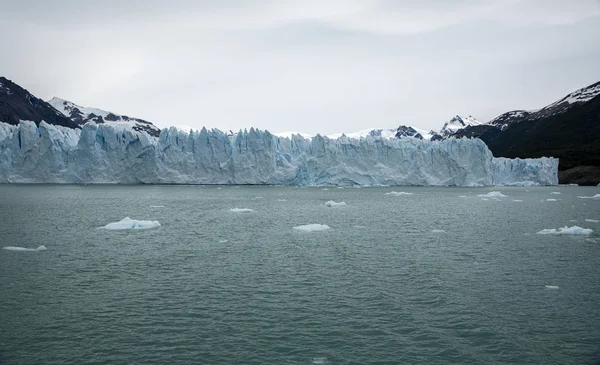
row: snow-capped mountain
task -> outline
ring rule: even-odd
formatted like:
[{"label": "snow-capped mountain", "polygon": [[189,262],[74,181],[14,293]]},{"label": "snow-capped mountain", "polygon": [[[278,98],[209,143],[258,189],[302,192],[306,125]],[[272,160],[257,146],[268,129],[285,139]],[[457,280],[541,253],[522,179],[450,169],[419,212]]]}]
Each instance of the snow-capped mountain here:
[{"label": "snow-capped mountain", "polygon": [[95,108],[82,107],[74,103],[60,98],[55,97],[47,102],[65,116],[71,119],[79,126],[91,121],[99,124],[104,123],[123,128],[130,128],[136,131],[144,131],[154,137],[158,137],[161,130],[149,122],[138,118],[134,118]]},{"label": "snow-capped mountain", "polygon": [[482,123],[475,118],[471,116],[466,117],[462,117],[457,115],[444,124],[440,132],[441,135],[446,137],[451,136],[457,132],[457,131],[466,127],[471,126],[481,125]]},{"label": "snow-capped mountain", "polygon": [[510,111],[502,114],[497,117],[486,123],[487,124],[500,128],[501,130],[505,130],[509,125],[525,120],[525,119],[534,112],[523,110],[516,110],[514,111]]},{"label": "snow-capped mountain", "polygon": [[574,106],[588,102],[600,94],[600,82],[598,82],[573,92],[561,99],[547,106],[532,114],[530,119],[534,119],[548,116],[564,112]]}]

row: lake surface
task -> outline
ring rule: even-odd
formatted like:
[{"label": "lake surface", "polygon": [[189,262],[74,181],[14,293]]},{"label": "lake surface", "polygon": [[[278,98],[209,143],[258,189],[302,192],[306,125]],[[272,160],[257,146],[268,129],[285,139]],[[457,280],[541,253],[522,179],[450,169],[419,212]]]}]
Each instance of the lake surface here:
[{"label": "lake surface", "polygon": [[[600,200],[577,198],[600,193],[600,188],[563,187],[470,189],[466,188],[304,188],[286,187],[2,185],[0,189],[0,246],[35,248],[45,244],[47,251],[0,251],[0,364],[398,364],[403,363],[442,364],[524,363],[531,364],[587,364],[600,362],[600,223],[585,220],[600,220]],[[160,221],[161,228],[143,231],[111,231],[97,228],[124,218]],[[540,230],[574,225],[595,230],[590,236],[560,236],[535,234]],[[324,232],[298,232],[292,227],[316,223],[332,227]],[[500,190],[507,198],[485,200],[476,195]],[[328,200],[348,203],[345,207],[324,207]],[[230,208],[250,208],[252,213],[233,213]],[[385,195],[392,191],[413,193],[399,196]]]}]

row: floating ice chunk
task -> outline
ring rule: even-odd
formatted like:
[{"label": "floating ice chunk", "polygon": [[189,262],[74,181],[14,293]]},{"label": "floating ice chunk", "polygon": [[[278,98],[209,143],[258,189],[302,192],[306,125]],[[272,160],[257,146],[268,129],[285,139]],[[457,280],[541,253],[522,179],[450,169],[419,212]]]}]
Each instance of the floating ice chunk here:
[{"label": "floating ice chunk", "polygon": [[507,197],[507,196],[498,191],[491,191],[493,192],[489,192],[486,194],[479,194],[478,197],[487,198],[502,198]]},{"label": "floating ice chunk", "polygon": [[151,205],[150,208],[165,208],[165,206],[161,205]]},{"label": "floating ice chunk", "polygon": [[549,198],[550,199],[546,199],[546,201],[554,202],[558,200],[557,199]]},{"label": "floating ice chunk", "polygon": [[578,198],[585,199],[600,199],[600,194],[597,194],[593,196],[577,196]]},{"label": "floating ice chunk", "polygon": [[576,222],[578,221],[573,219],[571,220],[569,221],[571,222]]},{"label": "floating ice chunk", "polygon": [[3,249],[11,251],[30,251],[28,252],[36,251],[40,251],[47,250],[47,249],[43,244],[36,249],[20,247],[16,247],[12,246],[3,247]]},{"label": "floating ice chunk", "polygon": [[327,362],[327,358],[325,357],[315,357],[314,359],[313,357],[312,363],[318,365],[326,364]]},{"label": "floating ice chunk", "polygon": [[118,222],[113,222],[99,228],[110,230],[140,230],[156,228],[160,227],[160,223],[157,221],[131,220],[128,216],[122,220]]},{"label": "floating ice chunk", "polygon": [[254,211],[253,209],[245,208],[237,208],[237,207],[229,210],[230,212],[239,213],[249,213]]},{"label": "floating ice chunk", "polygon": [[483,201],[487,201],[490,199],[482,198]]},{"label": "floating ice chunk", "polygon": [[219,190],[222,190],[222,187],[218,187],[215,189]]},{"label": "floating ice chunk", "polygon": [[226,243],[229,241],[227,240],[219,240],[218,243]]},{"label": "floating ice chunk", "polygon": [[600,222],[599,220],[591,219],[585,219],[586,223],[587,222],[597,223]]},{"label": "floating ice chunk", "polygon": [[277,199],[278,202],[285,202],[288,200],[286,199]]},{"label": "floating ice chunk", "polygon": [[252,198],[252,200],[256,200],[263,199],[263,197],[259,196],[255,196],[257,197]]},{"label": "floating ice chunk", "polygon": [[324,191],[328,191],[330,189],[326,188],[321,189]]},{"label": "floating ice chunk", "polygon": [[549,235],[590,235],[593,233],[593,229],[588,229],[576,226],[570,227],[564,227],[557,229],[545,229],[538,232],[536,234]]},{"label": "floating ice chunk", "polygon": [[343,202],[328,201],[323,204],[327,207],[340,207],[348,205],[344,202]]},{"label": "floating ice chunk", "polygon": [[460,196],[458,197],[460,198],[466,198],[469,196],[462,195]]},{"label": "floating ice chunk", "polygon": [[293,229],[304,232],[312,232],[329,230],[331,228],[327,225],[315,224],[306,224],[308,225],[304,225],[293,227]]},{"label": "floating ice chunk", "polygon": [[433,233],[445,233],[445,230],[438,229],[434,229],[430,231]]},{"label": "floating ice chunk", "polygon": [[552,192],[549,194],[554,195],[561,195],[561,192]]},{"label": "floating ice chunk", "polygon": [[550,289],[559,289],[559,286],[549,285],[545,285],[545,288]]},{"label": "floating ice chunk", "polygon": [[400,192],[393,191],[385,193],[385,195],[395,196],[412,195],[413,195],[413,193],[407,192]]},{"label": "floating ice chunk", "polygon": [[360,225],[354,225],[353,228],[360,229],[364,229],[368,227],[361,225]]},{"label": "floating ice chunk", "polygon": [[523,200],[518,199],[514,199],[513,202],[523,202]]}]

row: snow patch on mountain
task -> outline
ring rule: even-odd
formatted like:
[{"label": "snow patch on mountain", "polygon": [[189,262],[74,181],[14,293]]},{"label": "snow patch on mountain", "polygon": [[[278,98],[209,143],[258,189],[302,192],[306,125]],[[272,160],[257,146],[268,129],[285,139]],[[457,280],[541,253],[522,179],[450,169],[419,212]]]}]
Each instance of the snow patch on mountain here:
[{"label": "snow patch on mountain", "polygon": [[96,108],[83,107],[69,101],[55,97],[47,102],[62,114],[75,122],[81,126],[88,122],[103,123],[111,125],[120,130],[127,129],[131,129],[137,131],[144,131],[152,136],[157,137],[160,133],[160,129],[155,126],[151,123],[144,120],[114,113]]}]

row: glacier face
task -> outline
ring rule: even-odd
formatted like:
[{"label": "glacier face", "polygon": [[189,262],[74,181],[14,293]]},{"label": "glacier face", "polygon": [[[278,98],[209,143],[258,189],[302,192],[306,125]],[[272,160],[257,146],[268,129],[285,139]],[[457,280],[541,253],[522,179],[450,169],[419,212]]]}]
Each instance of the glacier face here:
[{"label": "glacier face", "polygon": [[351,139],[343,136],[335,140],[319,136],[309,139],[294,134],[289,138],[277,137],[266,131],[252,129],[229,136],[216,129],[187,132],[172,128],[162,130],[158,139],[145,133],[103,124],[88,123],[80,130],[40,123],[39,128],[33,122],[23,121],[17,126],[0,123],[0,183],[77,183],[172,184],[272,184],[295,185],[359,185],[366,186],[389,185],[452,186],[535,185],[557,185],[558,158],[523,159],[494,158],[484,142],[478,139],[450,139],[432,142],[412,138],[388,139],[368,136],[360,139]]}]

